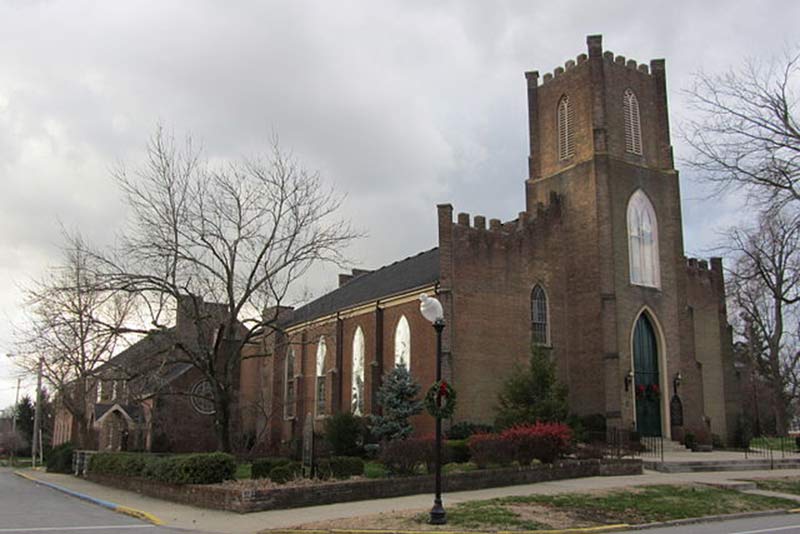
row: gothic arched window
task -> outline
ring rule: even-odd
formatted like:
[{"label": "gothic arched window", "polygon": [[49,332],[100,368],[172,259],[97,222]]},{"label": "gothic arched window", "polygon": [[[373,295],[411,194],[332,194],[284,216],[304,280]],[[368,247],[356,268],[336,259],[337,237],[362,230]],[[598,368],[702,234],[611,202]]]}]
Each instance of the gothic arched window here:
[{"label": "gothic arched window", "polygon": [[548,345],[548,305],[546,291],[538,284],[534,286],[531,295],[531,318],[532,338],[533,344]]},{"label": "gothic arched window", "polygon": [[325,414],[326,400],[326,394],[324,368],[325,359],[327,351],[326,344],[324,336],[321,336],[317,346],[316,361],[316,415],[321,416]]},{"label": "gothic arched window", "polygon": [[627,89],[624,93],[623,99],[624,126],[626,151],[638,155],[642,155],[641,129],[638,99],[635,94],[631,89]]},{"label": "gothic arched window", "polygon": [[568,159],[574,155],[573,109],[568,96],[564,95],[559,101],[557,111],[558,150],[558,155],[560,160]]},{"label": "gothic arched window", "polygon": [[365,360],[365,344],[363,331],[359,325],[356,330],[353,338],[352,353],[352,375],[351,386],[352,390],[351,399],[351,410],[354,415],[362,415],[364,412],[364,406]]},{"label": "gothic arched window", "polygon": [[294,381],[295,356],[294,347],[289,347],[286,354],[284,374],[284,417],[289,418],[295,416],[295,379]]},{"label": "gothic arched window", "polygon": [[655,211],[649,199],[641,190],[637,190],[631,197],[628,204],[627,215],[628,241],[629,249],[630,279],[632,284],[654,287],[660,287],[660,275],[658,237],[658,226]]},{"label": "gothic arched window", "polygon": [[395,365],[403,364],[406,368],[410,370],[411,345],[410,326],[405,316],[401,316],[396,327],[394,339]]}]

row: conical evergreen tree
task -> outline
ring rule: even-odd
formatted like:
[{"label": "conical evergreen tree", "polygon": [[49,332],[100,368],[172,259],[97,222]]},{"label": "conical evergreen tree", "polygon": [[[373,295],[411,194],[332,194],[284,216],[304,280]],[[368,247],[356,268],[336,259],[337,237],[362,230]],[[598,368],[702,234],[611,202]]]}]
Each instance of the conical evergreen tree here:
[{"label": "conical evergreen tree", "polygon": [[421,401],[417,400],[421,387],[414,379],[405,365],[401,363],[386,375],[383,384],[378,392],[378,402],[382,408],[383,415],[378,416],[374,415],[370,417],[372,424],[372,433],[382,441],[387,440],[406,439],[413,433],[413,427],[407,419],[422,412],[423,405]]},{"label": "conical evergreen tree", "polygon": [[517,424],[543,422],[565,422],[568,414],[567,388],[557,380],[555,365],[544,348],[536,346],[532,351],[529,366],[525,367],[516,364],[511,374],[504,384],[498,398],[498,405],[495,426],[500,430]]}]

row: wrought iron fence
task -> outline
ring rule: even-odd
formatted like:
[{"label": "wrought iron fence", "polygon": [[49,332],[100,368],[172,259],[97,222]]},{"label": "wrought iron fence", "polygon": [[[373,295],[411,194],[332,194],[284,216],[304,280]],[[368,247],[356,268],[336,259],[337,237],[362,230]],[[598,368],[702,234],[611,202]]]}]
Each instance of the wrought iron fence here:
[{"label": "wrought iron fence", "polygon": [[751,439],[748,446],[744,448],[744,454],[746,459],[764,459],[769,460],[772,466],[775,460],[794,458],[800,458],[800,449],[797,438],[789,437],[772,437],[762,436]]},{"label": "wrought iron fence", "polygon": [[588,454],[592,454],[598,457],[622,458],[629,457],[654,459],[663,462],[664,456],[664,445],[663,438],[659,436],[642,436],[636,432],[611,427],[604,432],[584,432],[584,441],[582,445]]}]

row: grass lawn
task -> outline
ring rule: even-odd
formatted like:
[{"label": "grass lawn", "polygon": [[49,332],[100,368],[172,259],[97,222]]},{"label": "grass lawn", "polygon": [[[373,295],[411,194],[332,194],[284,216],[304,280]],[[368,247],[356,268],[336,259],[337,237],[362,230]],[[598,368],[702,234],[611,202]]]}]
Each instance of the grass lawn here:
[{"label": "grass lawn", "polygon": [[[14,457],[14,467],[32,467],[32,461],[31,457]],[[11,467],[11,460],[8,456],[4,458],[0,459],[0,467]]]},{"label": "grass lawn", "polygon": [[771,479],[761,479],[751,480],[755,482],[758,488],[763,490],[800,495],[800,477],[785,477],[787,478]]},{"label": "grass lawn", "polygon": [[784,438],[766,437],[765,436],[753,438],[750,442],[750,447],[753,448],[779,450],[783,450],[787,452],[797,452],[797,448],[795,440],[792,438]]},{"label": "grass lawn", "polygon": [[570,494],[522,496],[449,504],[445,496],[448,524],[442,528],[427,524],[429,513],[428,509],[384,513],[303,524],[302,529],[363,529],[431,531],[442,530],[477,530],[481,531],[566,529],[621,524],[641,524],[654,522],[743,512],[794,508],[797,504],[792,501],[742,493],[732,490],[696,485],[653,485],[615,490]]},{"label": "grass lawn", "polygon": [[597,494],[569,494],[550,496],[511,497],[498,500],[505,505],[531,503],[543,504],[558,509],[568,509],[580,516],[605,522],[643,523],[749,511],[754,511],[795,507],[793,501],[743,493],[732,490],[696,485],[679,486],[671,485],[656,485]]},{"label": "grass lawn", "polygon": [[241,463],[237,465],[235,476],[235,480],[244,480],[252,478],[251,469],[251,463]]},{"label": "grass lawn", "polygon": [[388,471],[382,463],[375,461],[366,461],[365,464],[364,476],[367,478],[383,478],[388,476]]}]

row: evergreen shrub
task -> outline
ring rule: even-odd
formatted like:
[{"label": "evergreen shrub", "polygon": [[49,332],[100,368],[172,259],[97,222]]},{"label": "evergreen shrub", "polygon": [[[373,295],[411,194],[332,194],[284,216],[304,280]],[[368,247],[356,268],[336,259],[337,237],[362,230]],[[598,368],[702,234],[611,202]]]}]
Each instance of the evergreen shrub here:
[{"label": "evergreen shrub", "polygon": [[295,479],[300,474],[302,467],[300,463],[296,462],[290,462],[288,463],[282,464],[275,467],[270,471],[269,476],[270,480],[278,484],[283,484]]},{"label": "evergreen shrub", "polygon": [[334,456],[330,458],[330,468],[332,476],[339,479],[345,479],[350,477],[363,475],[365,466],[364,462],[360,457],[346,456]]},{"label": "evergreen shrub", "polygon": [[463,463],[470,461],[470,451],[466,439],[448,439],[444,445],[444,455],[448,462]]},{"label": "evergreen shrub", "polygon": [[74,445],[71,443],[64,443],[53,448],[50,452],[46,467],[47,472],[64,473],[72,473],[72,461],[74,449]]},{"label": "evergreen shrub", "polygon": [[270,478],[270,473],[274,467],[289,464],[291,460],[287,458],[279,457],[267,457],[265,458],[260,458],[253,461],[251,467],[251,476],[253,479]]},{"label": "evergreen shrub", "polygon": [[171,484],[213,484],[234,478],[236,467],[234,456],[228,454],[216,452],[169,456],[154,456],[150,454],[122,453],[98,453],[92,456],[89,466],[89,473],[126,477],[141,477]]},{"label": "evergreen shrub", "polygon": [[366,429],[362,419],[348,412],[341,412],[330,417],[325,420],[324,431],[325,438],[330,447],[332,454],[338,456],[360,456],[363,452],[363,444],[365,440]]}]

